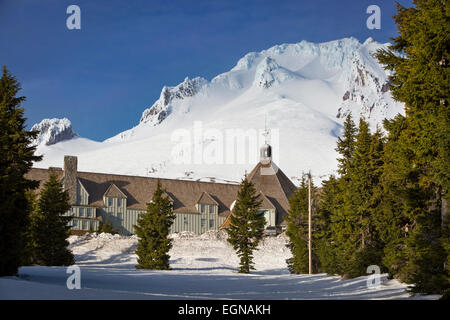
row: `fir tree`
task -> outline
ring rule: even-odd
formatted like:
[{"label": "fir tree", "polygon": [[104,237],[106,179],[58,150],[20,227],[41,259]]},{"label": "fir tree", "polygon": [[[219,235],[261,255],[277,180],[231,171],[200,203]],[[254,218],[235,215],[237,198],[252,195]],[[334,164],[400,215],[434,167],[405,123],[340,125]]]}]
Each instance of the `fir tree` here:
[{"label": "fir tree", "polygon": [[26,97],[16,97],[21,88],[15,77],[11,75],[7,69],[3,66],[3,72],[0,82],[0,258],[0,276],[17,275],[18,268],[24,260],[26,241],[24,235],[27,227],[30,205],[27,200],[26,191],[38,188],[38,182],[28,180],[23,176],[32,168],[32,163],[41,160],[41,157],[34,156],[35,147],[30,145],[32,140],[37,136],[37,132],[26,130],[24,110],[21,105]]},{"label": "fir tree", "polygon": [[36,209],[31,216],[31,237],[33,249],[33,262],[40,265],[49,266],[67,266],[75,263],[73,253],[67,249],[70,226],[67,224],[72,220],[72,216],[63,216],[71,209],[68,192],[63,190],[63,186],[59,181],[56,173],[50,171],[49,179],[44,185],[37,202]]},{"label": "fir tree", "polygon": [[140,216],[135,227],[136,233],[138,237],[138,243],[136,253],[138,257],[136,268],[143,269],[170,270],[169,261],[170,257],[168,253],[172,246],[172,241],[169,237],[170,229],[175,218],[171,201],[169,197],[164,196],[165,191],[162,187],[160,180],[158,178],[157,187],[153,195],[152,201],[147,204],[147,211]]},{"label": "fir tree", "polygon": [[99,233],[103,233],[118,234],[120,230],[118,228],[114,228],[112,222],[108,219],[103,223],[99,223],[99,227],[97,231]]},{"label": "fir tree", "polygon": [[336,150],[341,156],[338,160],[338,171],[341,176],[346,177],[352,165],[352,161],[351,161],[355,147],[355,140],[357,129],[350,113],[346,117],[344,124],[342,136],[338,138]]},{"label": "fir tree", "polygon": [[[367,266],[375,264],[380,266],[383,252],[383,244],[377,233],[375,217],[380,203],[379,182],[383,167],[384,138],[379,128],[374,135],[370,134],[369,125],[362,117],[359,122],[358,130],[356,132],[348,118],[345,127],[347,132],[351,132],[354,136],[347,134],[346,139],[339,140],[337,149],[341,154],[341,159],[346,159],[345,170],[340,170],[341,175],[331,190],[327,190],[325,201],[320,205],[326,210],[322,213],[330,212],[326,219],[331,225],[328,231],[333,250],[331,260],[322,255],[329,262],[325,264],[329,270],[341,274],[346,278],[356,277],[365,274]],[[326,203],[333,200],[333,204]]]},{"label": "fir tree", "polygon": [[257,247],[264,234],[264,229],[266,221],[263,215],[259,213],[259,208],[261,201],[252,183],[247,180],[246,176],[241,183],[231,217],[231,224],[226,230],[228,234],[228,242],[232,245],[240,259],[240,264],[239,273],[249,273],[251,269],[254,269],[252,259],[253,261],[253,252]]},{"label": "fir tree", "polygon": [[[286,260],[288,268],[291,273],[297,274],[308,273],[309,271],[309,256],[308,237],[309,233],[308,226],[309,205],[308,200],[308,185],[305,174],[303,173],[299,188],[295,190],[289,199],[289,214],[287,218],[288,225],[287,227],[286,234],[290,240],[289,247],[293,256]],[[314,256],[313,263],[313,272],[317,272],[318,268],[318,261]],[[312,195],[316,194],[314,188],[312,191]]]},{"label": "fir tree", "polygon": [[342,205],[342,200],[341,191],[339,187],[339,181],[335,176],[331,175],[328,180],[322,181],[322,188],[318,202],[317,209],[315,213],[315,223],[317,226],[317,231],[313,233],[316,250],[319,262],[319,272],[325,272],[329,274],[341,274],[342,269],[339,263],[338,254],[337,243],[333,233],[331,218]]},{"label": "fir tree", "polygon": [[414,0],[415,7],[407,8],[397,5],[398,12],[394,18],[399,30],[399,36],[394,39],[389,51],[381,51],[376,55],[380,62],[393,72],[390,78],[390,87],[394,98],[405,103],[405,117],[400,117],[387,124],[396,131],[389,132],[390,138],[386,147],[385,170],[383,174],[384,191],[391,196],[389,213],[395,216],[400,228],[390,235],[390,241],[385,250],[386,254],[384,260],[391,273],[410,283],[414,283],[413,292],[438,293],[449,287],[444,268],[444,264],[447,254],[442,245],[445,233],[442,227],[441,211],[444,197],[448,200],[449,192],[449,125],[448,91],[450,91],[448,62],[450,58],[448,49],[450,32],[449,15],[450,10],[448,1],[434,0]]}]

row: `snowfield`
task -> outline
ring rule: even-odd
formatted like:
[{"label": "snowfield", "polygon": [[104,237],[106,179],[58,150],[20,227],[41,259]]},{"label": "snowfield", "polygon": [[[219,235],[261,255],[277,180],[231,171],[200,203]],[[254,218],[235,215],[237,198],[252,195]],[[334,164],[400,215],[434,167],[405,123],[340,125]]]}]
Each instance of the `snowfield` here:
[{"label": "snowfield", "polygon": [[367,288],[367,276],[343,281],[337,276],[329,276],[325,274],[305,275],[290,275],[284,261],[292,255],[286,246],[287,238],[283,235],[265,238],[254,256],[256,270],[248,275],[237,273],[238,259],[230,245],[226,241],[226,235],[222,232],[212,231],[199,236],[189,233],[174,234],[173,248],[170,253],[172,271],[135,270],[136,258],[135,252],[138,237],[103,234],[91,234],[69,237],[70,247],[81,270],[81,289],[68,290],[66,283],[69,276],[65,267],[22,267],[19,272],[19,277],[0,277],[0,299],[247,299],[251,300],[264,299],[439,299],[437,295],[410,297],[406,290],[406,285],[394,280],[387,280],[383,274],[380,288],[372,289]]}]

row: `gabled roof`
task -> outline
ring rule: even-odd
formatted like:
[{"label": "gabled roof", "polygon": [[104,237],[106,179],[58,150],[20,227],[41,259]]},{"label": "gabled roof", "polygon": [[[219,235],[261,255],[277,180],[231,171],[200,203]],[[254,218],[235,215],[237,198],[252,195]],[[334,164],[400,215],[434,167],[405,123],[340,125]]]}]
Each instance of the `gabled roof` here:
[{"label": "gabled roof", "polygon": [[[162,197],[168,197],[173,204],[174,200],[173,196],[169,195],[171,194],[169,193],[166,191],[167,192],[163,192]],[[151,201],[153,201],[154,197],[152,193]]]},{"label": "gabled roof", "polygon": [[197,204],[218,205],[217,206],[219,205],[217,201],[208,193],[203,191],[196,203]]},{"label": "gabled roof", "polygon": [[[127,208],[142,210],[146,210],[147,203],[151,200],[153,194],[156,189],[158,178],[87,172],[77,172],[78,181],[83,185],[89,195],[89,206],[103,207],[103,195],[127,198]],[[218,213],[222,216],[228,216],[231,212],[231,205],[236,199],[239,188],[238,184],[169,179],[159,179],[168,196],[173,200],[174,212],[193,213],[199,213],[196,207],[197,203],[218,205]],[[264,210],[275,207],[277,214],[276,224],[280,224],[284,215],[288,213],[289,207],[288,199],[296,188],[290,180],[273,162],[266,164],[259,162],[247,177],[249,181],[253,183],[256,189],[262,193]],[[33,168],[25,175],[28,179],[40,181],[39,192],[49,177],[49,170]],[[56,171],[59,178],[63,178],[63,171]]]},{"label": "gabled roof", "polygon": [[260,206],[260,209],[274,209],[275,211],[276,207],[273,204],[265,195],[261,190],[260,193],[260,198],[262,202]]},{"label": "gabled roof", "polygon": [[123,198],[127,198],[127,196],[113,183],[112,182],[106,191],[103,196],[106,197],[112,197]]},{"label": "gabled roof", "polygon": [[[260,196],[259,200],[261,200],[262,201],[260,206],[258,207],[261,209],[266,209],[264,210],[272,209],[276,209],[276,208],[273,204],[265,195],[261,190],[260,192]],[[227,218],[222,224],[219,228],[219,229],[227,227],[231,225],[231,214],[233,213],[230,213]],[[233,202],[232,207],[234,207],[235,202]]]},{"label": "gabled roof", "polygon": [[[156,189],[158,178],[109,174],[88,172],[77,172],[78,180],[82,183],[89,195],[89,206],[103,207],[103,196],[113,183],[127,198],[127,208],[142,210],[146,210],[147,203],[151,200],[153,194]],[[236,198],[239,185],[235,184],[171,179],[159,179],[168,196],[173,200],[173,204],[174,212],[193,213],[198,213],[196,204],[201,194],[205,192],[217,203],[219,216],[228,216],[231,204]],[[40,189],[48,179],[49,175],[48,169],[43,169],[33,168],[25,175],[29,179],[40,181]],[[59,174],[62,176],[62,170]]]},{"label": "gabled roof", "polygon": [[251,183],[253,183],[256,189],[262,191],[268,199],[273,204],[277,211],[277,218],[276,225],[280,224],[283,220],[283,216],[288,214],[289,206],[289,198],[296,189],[296,187],[288,177],[271,161],[267,164],[262,164],[260,161],[250,173],[247,178]]}]

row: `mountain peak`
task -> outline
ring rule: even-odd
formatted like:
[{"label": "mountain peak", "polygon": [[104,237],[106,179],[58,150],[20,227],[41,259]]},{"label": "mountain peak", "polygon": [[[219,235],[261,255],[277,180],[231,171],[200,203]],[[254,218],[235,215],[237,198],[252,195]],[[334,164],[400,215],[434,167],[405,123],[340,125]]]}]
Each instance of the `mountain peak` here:
[{"label": "mountain peak", "polygon": [[173,87],[164,86],[161,92],[160,97],[152,106],[144,111],[140,119],[140,123],[147,123],[153,125],[158,125],[170,115],[172,111],[172,102],[176,100],[182,100],[186,98],[191,97],[198,93],[201,87],[207,82],[204,78],[198,77],[191,79],[188,77],[186,77],[183,82]]},{"label": "mountain peak", "polygon": [[33,131],[39,131],[39,133],[35,140],[31,143],[34,145],[45,145],[47,146],[55,144],[61,141],[69,140],[79,135],[73,131],[71,121],[66,118],[59,119],[55,118],[49,119],[47,118],[38,123],[33,125],[31,129]]}]

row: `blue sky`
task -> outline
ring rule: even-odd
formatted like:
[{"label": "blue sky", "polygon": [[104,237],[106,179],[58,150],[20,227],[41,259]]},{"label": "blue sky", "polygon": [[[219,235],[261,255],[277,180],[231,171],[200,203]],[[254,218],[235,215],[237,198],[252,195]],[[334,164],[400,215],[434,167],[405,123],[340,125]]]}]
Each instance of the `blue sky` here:
[{"label": "blue sky", "polygon": [[[303,40],[322,42],[352,36],[363,42],[369,36],[380,42],[386,42],[398,33],[392,17],[395,13],[395,1],[355,0],[276,1],[254,0],[193,0],[166,1],[142,0],[101,0],[0,0],[0,65],[6,65],[22,84],[21,94],[28,98],[25,103],[27,122],[30,126],[44,118],[66,117],[71,120],[74,128],[81,136],[100,141],[138,124],[142,111],[157,100],[164,85],[172,86],[182,82],[185,77],[201,76],[209,80],[216,75],[231,69],[242,56],[251,51],[259,51],[280,43],[294,43]],[[76,3],[81,9],[81,30],[68,30],[66,26],[66,7]],[[366,26],[366,7],[376,3],[381,9],[381,30],[369,30]],[[410,6],[410,1],[398,1],[403,5]]]}]

